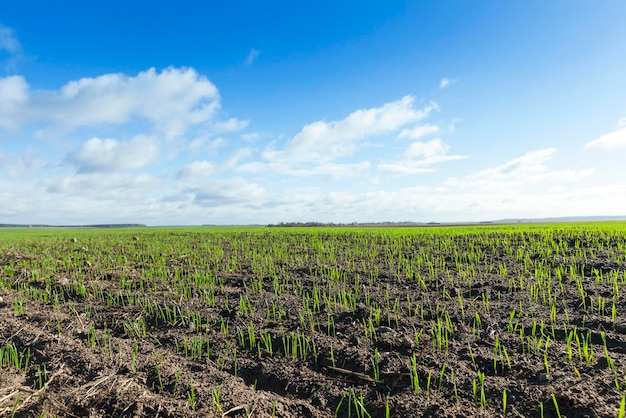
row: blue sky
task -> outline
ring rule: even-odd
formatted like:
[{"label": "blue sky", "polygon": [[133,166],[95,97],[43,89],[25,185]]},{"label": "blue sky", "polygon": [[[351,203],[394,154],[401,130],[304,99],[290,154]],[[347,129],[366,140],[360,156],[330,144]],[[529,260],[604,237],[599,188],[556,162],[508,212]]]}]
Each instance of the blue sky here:
[{"label": "blue sky", "polygon": [[79,8],[75,2],[30,2],[11,2],[0,6],[0,223],[80,224],[110,222],[135,222],[156,225],[270,223],[285,221],[351,222],[356,221],[477,221],[503,218],[626,214],[626,2],[530,1],[317,2],[308,6],[298,2],[233,1],[221,6],[210,2],[110,1],[105,7]]}]

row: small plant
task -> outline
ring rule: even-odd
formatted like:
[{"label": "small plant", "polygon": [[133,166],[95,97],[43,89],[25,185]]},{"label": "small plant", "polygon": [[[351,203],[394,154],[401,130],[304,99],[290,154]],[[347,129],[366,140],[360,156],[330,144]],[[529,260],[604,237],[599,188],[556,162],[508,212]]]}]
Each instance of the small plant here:
[{"label": "small plant", "polygon": [[222,413],[221,400],[221,387],[213,387],[211,392],[212,402],[213,405],[218,413]]},{"label": "small plant", "polygon": [[14,418],[17,411],[18,406],[21,399],[21,394],[22,393],[18,394],[13,407],[11,414],[11,418]]},{"label": "small plant", "polygon": [[38,365],[37,368],[38,388],[39,390],[43,389],[48,380],[47,371],[45,364],[44,364],[42,369],[42,367]]},{"label": "small plant", "polygon": [[550,376],[550,372],[548,358],[548,350],[550,339],[549,337],[548,337],[545,344],[545,349],[543,359],[545,370],[546,375]]},{"label": "small plant", "polygon": [[181,370],[178,370],[175,375],[174,386],[173,385],[172,395],[174,398],[175,400],[177,397],[177,390],[179,381],[181,374]]},{"label": "small plant", "polygon": [[479,370],[477,373],[478,378],[472,381],[472,388],[473,392],[474,400],[477,404],[479,404],[482,409],[486,409],[487,405],[485,389],[484,380],[485,376],[484,373]]},{"label": "small plant", "polygon": [[468,342],[468,350],[472,364],[474,367],[474,369],[478,369],[475,358],[473,351],[471,347]]},{"label": "small plant", "polygon": [[93,351],[99,344],[97,338],[96,332],[94,326],[90,324],[88,328],[88,339],[89,345]]},{"label": "small plant", "polygon": [[188,399],[191,409],[195,411],[196,407],[196,393],[195,388],[193,382],[193,378],[190,378],[189,390],[187,394]]},{"label": "small plant", "polygon": [[390,418],[391,416],[390,397],[388,393],[387,396],[385,398],[385,418]]},{"label": "small plant", "polygon": [[[343,417],[350,418],[354,417],[359,418],[371,418],[371,414],[366,410],[364,403],[364,399],[362,394],[357,395],[352,388],[348,392],[343,395],[335,411],[334,417],[342,416]],[[345,399],[347,402],[347,413],[339,416],[340,409]],[[352,409],[352,408],[354,408],[354,413]]]},{"label": "small plant", "polygon": [[266,352],[271,356],[273,355],[273,346],[271,334],[270,335],[269,331],[265,331],[265,332],[261,334],[261,340],[263,344],[263,346]]},{"label": "small plant", "polygon": [[417,369],[417,358],[415,352],[411,358],[410,365],[409,370],[410,368],[410,373],[413,390],[414,390],[415,394],[419,393],[421,389],[420,386],[419,375]]},{"label": "small plant", "polygon": [[14,302],[14,312],[15,316],[20,316],[25,315],[25,304],[24,300],[20,297],[18,297]]},{"label": "small plant", "polygon": [[594,358],[593,349],[591,343],[591,332],[588,332],[585,339],[582,344],[582,353],[587,364],[591,364],[592,363]]},{"label": "small plant", "polygon": [[558,404],[558,402],[554,393],[551,394],[551,395],[555,408],[558,418],[561,418],[561,415],[560,410]]},{"label": "small plant", "polygon": [[25,349],[20,353],[17,348],[12,342],[1,347],[0,348],[0,367],[9,367],[11,366],[17,369],[26,372],[29,366],[31,353],[30,352],[30,347]]},{"label": "small plant", "polygon": [[[159,364],[155,364],[154,369],[155,367],[155,373],[156,373],[159,391],[162,391],[163,387],[163,382],[161,377],[161,373]],[[154,381],[153,383],[153,389],[154,387]]]},{"label": "small plant", "polygon": [[443,380],[446,368],[446,363],[444,363],[441,370],[439,377],[439,379],[437,391],[439,393],[441,392],[441,388],[443,383]]},{"label": "small plant", "polygon": [[380,381],[380,374],[379,357],[379,353],[377,348],[375,348],[374,353],[374,357],[371,361],[372,363],[372,367],[373,379],[376,381]]},{"label": "small plant", "polygon": [[455,400],[457,404],[459,403],[459,399],[457,387],[454,370],[451,370],[451,377],[453,385],[453,390],[455,398]]},{"label": "small plant", "polygon": [[138,345],[134,343],[132,351],[131,370],[132,375],[135,375],[136,373],[136,365],[138,353]]}]

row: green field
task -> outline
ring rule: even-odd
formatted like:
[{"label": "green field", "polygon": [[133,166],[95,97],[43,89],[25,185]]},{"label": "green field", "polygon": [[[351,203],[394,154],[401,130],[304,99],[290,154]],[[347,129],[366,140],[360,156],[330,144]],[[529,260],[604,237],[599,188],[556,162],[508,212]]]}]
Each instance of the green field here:
[{"label": "green field", "polygon": [[0,229],[0,416],[243,416],[266,417],[521,416],[624,416],[626,348],[626,222],[576,224],[488,225],[457,227],[369,228],[264,228]]}]

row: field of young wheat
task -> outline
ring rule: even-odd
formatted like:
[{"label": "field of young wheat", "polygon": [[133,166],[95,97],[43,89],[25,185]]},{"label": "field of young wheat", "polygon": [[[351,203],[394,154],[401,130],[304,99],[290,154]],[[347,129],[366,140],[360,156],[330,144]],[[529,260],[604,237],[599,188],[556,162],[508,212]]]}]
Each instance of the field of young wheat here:
[{"label": "field of young wheat", "polygon": [[626,397],[626,224],[620,223],[408,228],[155,228],[108,230],[0,230],[0,416],[32,417],[141,416],[351,417],[355,418],[441,416],[625,417]]}]

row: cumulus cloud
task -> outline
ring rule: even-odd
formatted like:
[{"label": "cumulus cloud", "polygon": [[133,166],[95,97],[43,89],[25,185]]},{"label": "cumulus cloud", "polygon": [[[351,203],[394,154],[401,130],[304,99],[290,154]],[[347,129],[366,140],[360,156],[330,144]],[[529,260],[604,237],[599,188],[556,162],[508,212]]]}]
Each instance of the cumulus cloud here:
[{"label": "cumulus cloud", "polygon": [[447,144],[443,143],[441,139],[437,138],[427,142],[414,142],[409,146],[401,157],[397,161],[390,163],[382,163],[378,165],[378,169],[408,174],[412,174],[433,171],[431,165],[447,161],[457,160],[467,158],[464,156],[447,154],[450,148]]},{"label": "cumulus cloud", "polygon": [[[80,127],[91,127],[101,125],[117,125],[127,123],[133,120],[146,120],[170,137],[184,134],[189,127],[211,121],[220,104],[218,89],[206,78],[190,68],[168,68],[160,72],[152,68],[132,76],[121,74],[108,74],[71,81],[57,90],[30,90],[23,77],[11,77],[0,79],[0,97],[7,95],[9,105],[0,105],[0,126],[13,128],[27,122],[49,124],[39,134],[44,135],[52,133],[68,132]],[[12,125],[5,122],[12,119]]]},{"label": "cumulus cloud", "polygon": [[[584,188],[572,180],[580,179],[585,172],[549,169],[549,161],[555,152],[553,148],[531,152],[493,168],[438,185],[395,188],[371,184],[359,189],[342,189],[342,184],[324,182],[318,187],[311,183],[294,187],[285,182],[274,188],[267,189],[245,177],[215,178],[215,174],[197,179],[188,178],[176,180],[130,171],[87,172],[65,175],[63,167],[49,168],[33,154],[0,154],[0,191],[0,201],[10,201],[11,205],[0,205],[0,215],[8,222],[22,223],[31,222],[79,224],[84,223],[135,222],[151,224],[246,223],[316,220],[340,222],[379,220],[451,221],[496,219],[506,217],[532,217],[574,215],[619,215],[626,202],[626,187],[617,180],[598,187]],[[441,155],[445,146],[430,141],[409,148],[405,154],[424,159]],[[356,164],[329,164],[310,167],[312,171],[322,167],[330,174],[352,176],[356,171],[367,168],[368,162]],[[189,164],[210,172],[212,162],[197,160],[208,164]],[[231,158],[245,156],[246,150],[232,153]],[[20,164],[29,167],[20,172]],[[566,187],[557,187],[566,182]]]},{"label": "cumulus cloud", "polygon": [[455,188],[462,189],[495,191],[499,189],[515,187],[524,187],[551,182],[570,182],[579,180],[591,174],[592,169],[574,170],[550,170],[546,164],[556,152],[556,148],[548,148],[530,152],[494,168],[488,168],[462,178],[451,177],[443,185]]},{"label": "cumulus cloud", "polygon": [[284,150],[277,151],[268,150],[263,153],[263,157],[270,161],[309,162],[329,162],[341,157],[352,154],[358,142],[370,137],[392,133],[409,124],[427,117],[432,110],[437,109],[437,104],[431,104],[422,109],[416,109],[414,105],[415,99],[411,96],[406,96],[399,100],[385,104],[380,107],[358,110],[353,112],[343,119],[329,122],[321,120],[305,125],[300,132],[293,137]]},{"label": "cumulus cloud", "polygon": [[626,117],[621,118],[618,122],[617,125],[618,128],[622,127],[626,127]]},{"label": "cumulus cloud", "polygon": [[105,139],[95,137],[85,142],[80,149],[75,152],[69,154],[66,158],[67,161],[78,167],[78,173],[104,172],[141,168],[155,161],[158,156],[159,152],[158,142],[155,138],[143,135],[139,135],[128,141],[120,141],[111,138]]},{"label": "cumulus cloud", "polygon": [[607,134],[603,135],[598,138],[591,141],[585,144],[585,148],[594,148],[604,150],[613,150],[621,148],[626,148],[626,126],[622,127],[626,122],[626,118],[624,118],[619,121],[617,126],[621,128]]},{"label": "cumulus cloud", "polygon": [[418,139],[439,132],[439,127],[434,125],[427,124],[425,125],[417,126],[410,128],[402,130],[398,135],[398,139]]}]

